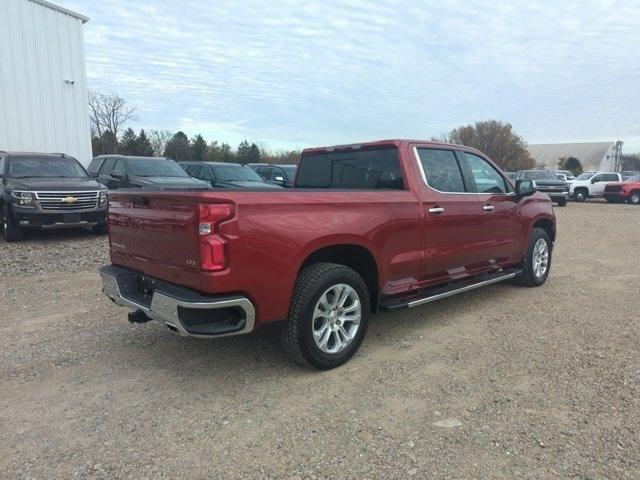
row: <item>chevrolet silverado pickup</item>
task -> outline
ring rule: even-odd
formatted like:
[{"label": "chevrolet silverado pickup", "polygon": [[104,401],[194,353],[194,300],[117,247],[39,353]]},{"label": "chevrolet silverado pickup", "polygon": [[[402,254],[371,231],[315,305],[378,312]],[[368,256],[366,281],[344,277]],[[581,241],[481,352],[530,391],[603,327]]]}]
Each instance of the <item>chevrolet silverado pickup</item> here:
[{"label": "chevrolet silverado pickup", "polygon": [[605,185],[604,196],[607,201],[611,203],[617,203],[628,202],[635,205],[640,205],[640,174],[639,174],[621,182],[610,182]]},{"label": "chevrolet silverado pickup", "polygon": [[262,325],[279,321],[281,345],[294,361],[324,370],[346,363],[362,343],[372,312],[409,308],[511,278],[529,287],[542,285],[549,274],[556,231],[555,218],[549,196],[535,190],[535,182],[522,178],[513,185],[499,168],[480,151],[461,146],[410,140],[389,140],[354,145],[304,149],[292,189],[273,190],[247,188],[201,191],[116,190],[108,193],[108,219],[111,264],[101,268],[104,293],[118,305],[130,308],[130,322],[158,321],[182,336],[209,338],[250,333]]}]

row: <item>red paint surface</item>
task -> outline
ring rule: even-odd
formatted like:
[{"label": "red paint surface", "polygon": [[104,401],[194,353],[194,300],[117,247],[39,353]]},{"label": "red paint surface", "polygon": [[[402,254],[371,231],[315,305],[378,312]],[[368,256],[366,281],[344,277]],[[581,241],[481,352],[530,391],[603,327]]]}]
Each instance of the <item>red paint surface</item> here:
[{"label": "red paint surface", "polygon": [[[403,294],[412,290],[494,268],[518,263],[522,257],[532,225],[541,218],[556,221],[547,195],[538,193],[524,199],[517,199],[515,195],[445,194],[434,191],[424,184],[413,150],[414,146],[444,146],[427,142],[395,140],[375,143],[398,145],[406,190],[339,190],[285,189],[278,191],[216,190],[204,192],[186,192],[116,191],[109,194],[109,225],[112,262],[161,279],[211,294],[242,293],[256,304],[257,322],[262,323],[283,319],[287,316],[293,285],[302,264],[314,251],[327,246],[349,244],[366,248],[376,261],[380,290],[384,296]],[[227,268],[216,272],[200,271],[198,223],[198,203],[225,203],[233,205],[234,216],[218,225],[218,232],[226,240]],[[436,205],[446,208],[441,216],[428,215],[427,209]],[[496,209],[489,214],[481,209],[488,202]],[[323,149],[310,149],[304,152],[316,152]]]}]

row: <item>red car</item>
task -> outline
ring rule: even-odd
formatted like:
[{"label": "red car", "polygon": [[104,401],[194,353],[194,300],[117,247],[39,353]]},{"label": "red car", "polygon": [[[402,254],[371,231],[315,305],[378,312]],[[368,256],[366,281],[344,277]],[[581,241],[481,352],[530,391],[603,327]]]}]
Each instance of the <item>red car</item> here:
[{"label": "red car", "polygon": [[493,283],[515,278],[526,287],[542,285],[549,273],[556,232],[555,218],[548,195],[535,191],[534,182],[520,179],[514,186],[500,169],[479,151],[461,146],[409,140],[390,140],[354,145],[306,149],[302,153],[293,188],[280,190],[250,189],[169,191],[127,190],[110,192],[108,217],[111,265],[102,268],[103,292],[117,304],[131,308],[130,322],[157,320],[179,335],[208,338],[249,333],[262,325],[281,321],[280,334],[283,347],[295,361],[325,370],[346,362],[355,352],[364,338],[371,312],[408,308]]},{"label": "red car", "polygon": [[605,184],[604,194],[605,198],[609,202],[617,203],[628,202],[636,205],[640,205],[640,175],[637,175],[622,182],[613,182]]}]

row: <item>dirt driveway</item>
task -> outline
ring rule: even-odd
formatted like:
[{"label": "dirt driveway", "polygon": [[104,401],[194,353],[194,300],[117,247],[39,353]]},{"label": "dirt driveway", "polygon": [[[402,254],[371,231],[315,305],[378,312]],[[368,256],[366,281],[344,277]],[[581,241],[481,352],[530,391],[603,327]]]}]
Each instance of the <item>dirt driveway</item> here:
[{"label": "dirt driveway", "polygon": [[359,354],[343,368],[321,373],[294,366],[282,355],[273,329],[250,336],[208,341],[179,338],[158,324],[128,325],[124,310],[114,307],[101,295],[97,267],[106,261],[106,239],[79,232],[33,236],[18,244],[0,243],[0,468],[0,478],[359,478],[507,478],[640,478],[640,207],[589,203],[558,208],[559,234],[551,275],[545,286],[534,290],[503,283],[409,311],[375,316]]}]

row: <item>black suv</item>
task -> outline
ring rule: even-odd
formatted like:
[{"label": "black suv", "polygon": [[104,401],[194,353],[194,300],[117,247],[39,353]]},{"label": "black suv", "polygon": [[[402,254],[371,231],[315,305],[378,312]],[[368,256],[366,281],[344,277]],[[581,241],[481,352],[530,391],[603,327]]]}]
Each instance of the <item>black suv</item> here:
[{"label": "black suv", "polygon": [[24,229],[28,228],[45,229],[72,227],[92,227],[95,233],[104,233],[106,229],[107,190],[97,182],[91,179],[84,168],[75,158],[62,154],[52,154],[5,152],[0,151],[0,205],[3,238],[8,242],[20,240]]},{"label": "black suv", "polygon": [[208,183],[189,177],[177,163],[170,159],[162,157],[148,157],[113,155],[101,155],[93,159],[88,168],[89,174],[110,189],[124,188],[181,189],[210,189]]},{"label": "black suv", "polygon": [[297,165],[278,165],[262,163],[253,163],[248,165],[266,182],[275,184],[287,188],[292,188],[297,168]]},{"label": "black suv", "polygon": [[210,183],[213,188],[255,188],[280,189],[280,186],[267,182],[263,181],[257,173],[249,167],[234,163],[218,162],[180,162],[179,165],[185,170],[188,175]]},{"label": "black suv", "polygon": [[523,170],[517,172],[515,177],[516,181],[520,179],[530,180],[534,180],[538,191],[545,193],[550,197],[552,201],[557,202],[558,206],[562,207],[566,206],[569,196],[569,185],[567,181],[559,179],[554,172],[542,170]]}]

